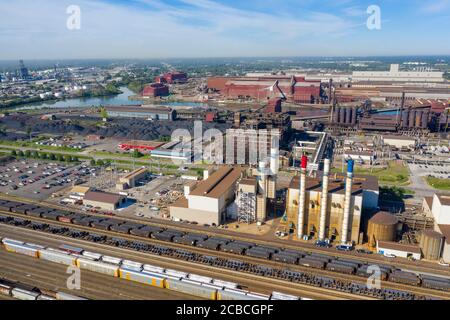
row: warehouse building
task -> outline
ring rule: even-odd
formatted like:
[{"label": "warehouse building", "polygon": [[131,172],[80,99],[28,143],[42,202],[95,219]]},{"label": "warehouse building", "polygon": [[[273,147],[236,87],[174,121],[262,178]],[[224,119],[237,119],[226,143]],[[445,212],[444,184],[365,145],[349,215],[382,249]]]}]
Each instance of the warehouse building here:
[{"label": "warehouse building", "polygon": [[397,148],[400,149],[404,148],[413,149],[415,148],[417,142],[415,138],[413,137],[403,136],[387,135],[383,135],[383,143]]},{"label": "warehouse building", "polygon": [[343,152],[343,157],[347,160],[351,159],[358,163],[363,164],[372,164],[374,160],[374,152],[366,151],[358,151],[348,150]]},{"label": "warehouse building", "polygon": [[163,145],[164,143],[156,141],[144,141],[135,140],[131,141],[122,142],[119,144],[119,148],[126,151],[132,150],[147,151],[151,151]]},{"label": "warehouse building", "polygon": [[383,241],[377,241],[377,253],[385,255],[392,255],[396,257],[400,257],[410,259],[420,260],[422,256],[421,250],[419,246],[414,245],[400,244],[395,242]]},{"label": "warehouse building", "polygon": [[110,106],[105,108],[109,116],[112,117],[135,118],[142,118],[152,120],[167,120],[172,121],[176,119],[176,112],[170,108],[164,107],[138,107],[134,106],[120,107]]},{"label": "warehouse building", "polygon": [[168,96],[169,94],[169,88],[167,85],[160,83],[154,83],[144,87],[142,94],[143,97],[157,97]]},{"label": "warehouse building", "polygon": [[118,194],[96,191],[90,191],[86,193],[83,199],[83,205],[89,205],[93,207],[98,207],[105,210],[115,210],[125,204],[127,200],[125,196]]},{"label": "warehouse building", "polygon": [[356,82],[366,81],[373,82],[428,82],[437,83],[444,82],[443,72],[435,71],[430,71],[425,69],[412,71],[400,71],[399,64],[391,64],[389,71],[354,71],[352,77],[352,81]]},{"label": "warehouse building", "polygon": [[170,214],[172,219],[196,222],[200,224],[219,225],[223,223],[226,219],[226,213],[229,206],[234,201],[236,188],[236,183],[240,178],[242,173],[242,169],[238,167],[223,166],[204,180],[196,184],[195,186],[191,185],[192,189],[189,188],[188,192],[170,207]]},{"label": "warehouse building", "polygon": [[335,174],[329,175],[329,160],[325,159],[325,167],[322,176],[314,178],[306,177],[307,159],[304,155],[301,166],[301,175],[293,178],[288,189],[286,207],[286,220],[290,232],[297,232],[297,239],[302,239],[306,236],[322,240],[327,239],[334,241],[362,243],[363,237],[360,233],[361,217],[365,210],[376,210],[378,203],[379,189],[376,177],[368,176],[353,176],[353,161],[350,159],[347,176]]},{"label": "warehouse building", "polygon": [[143,167],[138,169],[137,169],[120,178],[118,184],[117,182],[116,188],[119,190],[125,190],[129,188],[133,188],[136,187],[137,183],[141,180],[145,179],[147,176],[148,172],[147,168]]}]

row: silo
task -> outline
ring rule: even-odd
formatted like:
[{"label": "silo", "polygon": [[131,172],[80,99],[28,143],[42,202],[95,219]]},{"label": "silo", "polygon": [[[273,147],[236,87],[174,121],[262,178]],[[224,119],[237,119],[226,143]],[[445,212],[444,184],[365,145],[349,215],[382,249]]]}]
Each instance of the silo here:
[{"label": "silo", "polygon": [[376,247],[377,241],[394,241],[396,237],[396,230],[398,222],[397,218],[391,214],[386,212],[379,212],[370,219],[368,223],[368,229],[367,233],[368,239],[368,245],[371,247]]},{"label": "silo", "polygon": [[337,107],[336,110],[336,120],[335,124],[338,124],[340,121],[341,107]]},{"label": "silo", "polygon": [[429,111],[425,111],[423,114],[422,119],[422,123],[421,125],[422,129],[427,129],[428,127]]},{"label": "silo", "polygon": [[409,115],[409,111],[404,111],[402,115],[402,118],[403,128],[407,128],[408,126]]},{"label": "silo", "polygon": [[357,122],[357,107],[354,107],[352,111],[352,125],[355,126]]},{"label": "silo", "polygon": [[332,119],[333,123],[337,123],[338,122],[339,114],[338,109],[337,107],[333,107],[333,117]]},{"label": "silo", "polygon": [[441,253],[444,239],[443,235],[436,231],[429,229],[431,230],[425,230],[421,232],[419,244],[423,254],[424,259],[431,260],[439,260]]},{"label": "silo", "polygon": [[415,110],[410,110],[409,115],[409,122],[408,127],[410,128],[414,128],[415,124],[415,120],[416,112]]},{"label": "silo", "polygon": [[420,128],[421,126],[422,121],[423,111],[417,111],[416,113],[416,117],[415,126],[416,128]]},{"label": "silo", "polygon": [[347,124],[351,124],[352,114],[352,110],[353,112],[352,108],[346,108],[346,118],[345,123]]},{"label": "silo", "polygon": [[343,107],[341,108],[340,109],[340,118],[339,123],[343,124],[345,123],[346,115],[346,109],[347,108]]}]

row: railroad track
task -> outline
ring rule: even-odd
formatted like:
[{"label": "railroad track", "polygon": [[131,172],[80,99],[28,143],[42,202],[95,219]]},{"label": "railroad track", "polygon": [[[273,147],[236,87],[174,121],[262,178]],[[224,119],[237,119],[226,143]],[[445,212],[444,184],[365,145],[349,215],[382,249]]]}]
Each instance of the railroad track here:
[{"label": "railroad track", "polygon": [[[112,248],[108,245],[95,243],[79,239],[67,239],[67,237],[56,235],[50,240],[47,235],[35,230],[29,230],[26,236],[17,231],[13,232],[13,237],[22,240],[52,247],[58,247],[60,243],[65,243],[82,247],[88,250],[107,255],[113,254],[122,258],[134,260],[166,268],[171,268],[185,272],[199,274],[211,277],[215,277],[219,274],[223,280],[235,282],[242,284],[247,288],[255,289],[258,292],[269,294],[274,290],[278,290],[290,294],[317,299],[323,299],[342,300],[346,299],[359,300],[373,300],[367,297],[363,297],[342,292],[335,292],[319,287],[312,287],[307,285],[296,283],[290,283],[288,288],[286,282],[281,280],[268,278],[261,276],[245,274],[245,278],[242,278],[242,274],[236,271],[198,264],[191,262],[163,256],[156,256],[117,247]],[[22,227],[8,226],[15,230],[23,231]],[[1,229],[0,225],[0,235],[7,233]],[[11,236],[9,230],[7,236]]]},{"label": "railroad track", "polygon": [[[336,250],[322,249],[305,245],[301,242],[295,245],[278,240],[271,241],[256,239],[250,236],[243,236],[237,233],[231,234],[224,232],[216,232],[209,230],[200,230],[196,228],[181,226],[170,223],[163,223],[146,221],[122,216],[115,216],[114,218],[135,223],[152,226],[184,232],[205,234],[211,237],[221,237],[236,241],[251,242],[263,246],[271,246],[275,245],[283,248],[295,250],[301,249],[310,252],[324,254],[345,259],[355,259],[368,264],[388,264],[400,269],[406,269],[415,271],[421,273],[432,273],[443,276],[450,277],[450,269],[446,270],[440,269],[437,264],[432,266],[419,266],[412,263],[397,261],[387,260],[382,257],[376,258],[365,255],[364,256],[345,253]],[[12,196],[6,196],[2,194],[0,199],[38,205],[64,211],[76,212],[80,214],[105,218],[112,218],[105,215],[91,212],[87,213],[83,211],[54,204],[44,201],[35,201]]]},{"label": "railroad track", "polygon": [[[366,279],[355,275],[348,275],[336,272],[320,269],[313,269],[306,267],[267,260],[218,251],[210,250],[187,245],[163,241],[151,238],[145,238],[113,231],[109,231],[101,230],[91,227],[80,226],[62,222],[27,216],[22,214],[0,211],[4,215],[18,218],[40,223],[82,231],[89,232],[110,237],[120,238],[125,240],[164,246],[173,249],[179,249],[205,256],[213,255],[223,259],[237,260],[256,265],[262,265],[277,269],[286,269],[311,275],[315,275],[332,278],[341,281],[346,281],[366,285]],[[409,292],[422,296],[426,296],[444,299],[450,299],[450,293],[431,289],[402,284],[386,281],[382,281],[380,285],[384,288]],[[244,272],[240,272],[246,276],[251,273]],[[292,283],[284,279],[284,282]]]}]

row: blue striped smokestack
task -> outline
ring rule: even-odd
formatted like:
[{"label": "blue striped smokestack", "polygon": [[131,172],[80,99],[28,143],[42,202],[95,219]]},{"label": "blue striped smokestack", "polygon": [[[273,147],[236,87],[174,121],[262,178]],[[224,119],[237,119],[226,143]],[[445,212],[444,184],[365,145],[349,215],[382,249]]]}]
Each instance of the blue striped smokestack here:
[{"label": "blue striped smokestack", "polygon": [[353,174],[354,168],[354,160],[348,160],[347,165],[347,173],[349,174]]}]

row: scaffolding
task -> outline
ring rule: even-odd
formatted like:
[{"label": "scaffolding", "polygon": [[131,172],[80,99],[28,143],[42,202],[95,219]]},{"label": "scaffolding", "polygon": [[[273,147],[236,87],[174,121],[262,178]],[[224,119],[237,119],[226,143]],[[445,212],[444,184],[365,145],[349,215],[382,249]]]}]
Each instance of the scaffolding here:
[{"label": "scaffolding", "polygon": [[237,204],[238,208],[237,213],[237,218],[240,223],[248,223],[248,224],[256,222],[256,194],[247,192],[239,192],[237,196]]}]

